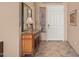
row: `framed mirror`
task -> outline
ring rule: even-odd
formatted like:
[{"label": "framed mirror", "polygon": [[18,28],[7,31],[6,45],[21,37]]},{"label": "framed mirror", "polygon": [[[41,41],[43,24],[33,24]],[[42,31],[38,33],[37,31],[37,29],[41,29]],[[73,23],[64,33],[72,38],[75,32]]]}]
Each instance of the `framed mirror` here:
[{"label": "framed mirror", "polygon": [[22,24],[22,32],[27,31],[27,22],[26,22],[28,17],[30,17],[28,16],[32,17],[32,10],[27,4],[23,3],[22,4],[22,22],[21,20]]}]

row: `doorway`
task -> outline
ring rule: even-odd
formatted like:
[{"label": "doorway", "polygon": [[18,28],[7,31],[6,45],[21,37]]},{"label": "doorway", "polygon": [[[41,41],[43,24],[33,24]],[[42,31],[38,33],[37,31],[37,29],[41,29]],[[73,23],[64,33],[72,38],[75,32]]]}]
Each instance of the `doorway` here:
[{"label": "doorway", "polygon": [[60,5],[57,5],[53,6],[47,6],[47,41],[50,40],[60,40],[64,41],[64,6]]},{"label": "doorway", "polygon": [[[39,13],[41,15],[41,17],[39,17],[39,19],[41,21],[41,23],[43,23],[44,25],[41,25],[41,27],[43,27],[43,30],[44,28],[47,30],[45,32],[43,32],[44,35],[41,35],[43,38],[42,41],[40,42],[40,47],[38,48],[38,51],[35,56],[38,56],[38,57],[41,56],[41,57],[69,57],[69,56],[78,56],[74,49],[72,47],[66,40],[67,39],[67,9],[66,6],[62,4],[58,4],[58,5],[48,5],[48,4],[46,5],[46,4],[43,4],[41,7],[43,7],[42,11],[43,10],[43,12],[40,11]],[[44,27],[43,26],[45,25],[46,26],[46,28]],[[41,14],[41,13],[44,13],[44,14]],[[46,13],[44,13],[44,12],[46,12]],[[44,18],[46,16],[46,18]],[[46,23],[44,23],[46,21]],[[46,15],[43,15],[46,14]],[[40,9],[39,10],[40,10]],[[46,11],[45,11],[46,10]],[[43,21],[44,21],[44,22]],[[45,35],[46,34],[46,35]]]}]

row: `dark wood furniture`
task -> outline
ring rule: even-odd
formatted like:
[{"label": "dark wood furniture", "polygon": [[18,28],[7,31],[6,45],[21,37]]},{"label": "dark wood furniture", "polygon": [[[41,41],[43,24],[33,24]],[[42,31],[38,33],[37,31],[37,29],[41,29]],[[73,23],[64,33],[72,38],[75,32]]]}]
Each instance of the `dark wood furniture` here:
[{"label": "dark wood furniture", "polygon": [[0,41],[0,57],[3,57],[3,41]]},{"label": "dark wood furniture", "polygon": [[34,56],[38,49],[40,42],[40,31],[36,32],[26,32],[22,33],[22,38],[21,36],[22,40],[22,56]]}]

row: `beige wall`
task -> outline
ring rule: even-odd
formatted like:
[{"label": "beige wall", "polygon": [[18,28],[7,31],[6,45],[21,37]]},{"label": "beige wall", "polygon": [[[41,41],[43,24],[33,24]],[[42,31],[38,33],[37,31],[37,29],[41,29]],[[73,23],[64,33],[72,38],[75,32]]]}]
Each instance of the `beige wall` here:
[{"label": "beige wall", "polygon": [[[0,41],[3,41],[4,43],[4,56],[12,56],[10,57],[16,56],[20,56],[21,48],[21,46],[19,45],[21,42],[21,37],[20,39],[21,31],[21,24],[19,24],[19,21],[21,23],[21,7],[20,9],[21,5],[20,3],[13,3],[9,2],[11,3],[0,3]],[[25,3],[30,6],[32,10],[32,17],[35,22],[35,8],[34,3]]]},{"label": "beige wall", "polygon": [[11,3],[0,3],[0,40],[4,42],[4,56],[12,56],[10,57],[15,56],[19,56],[19,3],[13,3],[9,2]]},{"label": "beige wall", "polygon": [[[68,40],[71,45],[79,55],[79,3],[68,3]],[[69,11],[74,9],[77,9],[77,26],[71,26],[69,22],[70,18],[69,20]]]},{"label": "beige wall", "polygon": [[[37,13],[36,22],[37,22],[36,26],[37,24],[36,28],[39,29],[40,28],[39,25],[39,20],[40,22],[39,15],[39,7],[43,7],[52,6],[59,5],[63,5],[64,7],[65,12],[64,13],[64,17],[65,15],[64,19],[65,23],[64,21],[65,25],[64,24],[65,28],[64,26],[65,30],[64,28],[65,36],[64,34],[65,39],[64,39],[66,42],[67,38],[67,3],[56,3],[50,2],[52,3],[47,2],[49,3],[36,3],[37,7],[36,8]],[[41,33],[41,36],[42,40],[46,40],[47,39],[46,34],[47,33]],[[48,29],[47,26],[48,28],[47,21],[47,17],[46,20],[46,29]]]}]

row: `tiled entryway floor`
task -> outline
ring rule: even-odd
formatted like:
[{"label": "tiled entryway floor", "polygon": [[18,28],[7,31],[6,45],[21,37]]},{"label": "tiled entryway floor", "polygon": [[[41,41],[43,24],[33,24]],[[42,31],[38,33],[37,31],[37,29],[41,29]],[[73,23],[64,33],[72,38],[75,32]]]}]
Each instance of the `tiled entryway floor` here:
[{"label": "tiled entryway floor", "polygon": [[72,47],[70,46],[68,42],[58,41],[51,41],[45,42],[47,41],[42,41],[40,44],[40,46],[37,53],[36,52],[36,57],[78,57],[77,53],[76,53]]}]

